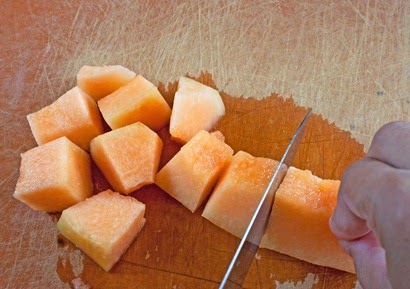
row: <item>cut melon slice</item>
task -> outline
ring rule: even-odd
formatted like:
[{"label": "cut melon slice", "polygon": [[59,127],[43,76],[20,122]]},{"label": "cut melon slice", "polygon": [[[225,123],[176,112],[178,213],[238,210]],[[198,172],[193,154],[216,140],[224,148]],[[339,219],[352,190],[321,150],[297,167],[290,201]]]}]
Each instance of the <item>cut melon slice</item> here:
[{"label": "cut melon slice", "polygon": [[225,106],[218,91],[208,86],[186,77],[180,77],[178,85],[178,89],[175,95],[170,123],[170,132],[173,139],[183,143],[187,142],[201,130],[209,131],[215,126],[218,121],[225,113]]},{"label": "cut melon slice", "polygon": [[109,271],[127,249],[145,224],[145,205],[134,198],[129,196],[123,196],[110,190],[108,190],[98,194],[63,211],[60,219],[57,224],[58,229],[63,235],[83,251],[106,271]]},{"label": "cut melon slice", "polygon": [[27,118],[36,142],[40,145],[58,138],[64,136],[68,138],[83,149],[88,151],[91,140],[103,132],[103,126],[101,117],[96,102],[87,94],[78,87],[75,87],[64,94],[51,104],[34,113],[28,115]]},{"label": "cut melon slice", "polygon": [[233,157],[231,162],[218,182],[211,196],[204,209],[202,216],[221,228],[241,239],[269,182],[278,164],[277,161],[267,158],[255,157],[243,151],[239,151]]},{"label": "cut melon slice", "polygon": [[116,129],[136,122],[142,122],[153,130],[157,131],[169,123],[171,113],[171,109],[156,87],[142,76],[140,74],[130,82],[109,95],[99,100],[98,105],[105,120],[112,129]]},{"label": "cut melon slice", "polygon": [[227,144],[220,140],[220,134],[216,136],[205,131],[200,131],[186,144],[181,149],[157,174],[156,179],[156,184],[166,192],[193,212],[199,207],[208,196],[218,179],[224,168],[230,161],[232,157],[233,151]]},{"label": "cut melon slice", "polygon": [[336,205],[337,194],[340,183],[338,180],[323,180],[318,177],[313,175],[310,171],[305,171],[290,167],[281,185],[276,194],[271,215],[269,221],[267,229],[261,243],[261,247],[271,249],[314,264],[330,267],[353,273],[355,272],[352,258],[339,246],[338,241],[330,230],[328,223]]},{"label": "cut melon slice", "polygon": [[27,151],[21,155],[22,160],[21,162],[20,173],[13,196],[35,210],[40,210],[50,212],[59,212],[83,200],[92,195],[93,189],[90,160],[89,155],[84,151],[65,137],[62,137],[55,140]]},{"label": "cut melon slice", "polygon": [[135,123],[124,127],[108,132],[95,138],[91,143],[91,156],[110,184],[116,191],[127,194],[147,184],[154,183],[159,163],[163,145],[162,141],[157,134],[142,123]]},{"label": "cut melon slice", "polygon": [[77,75],[77,86],[79,87],[97,101],[102,98],[110,94],[116,90],[130,82],[136,75],[136,73],[120,65],[113,65],[109,66],[83,66],[80,70]]}]

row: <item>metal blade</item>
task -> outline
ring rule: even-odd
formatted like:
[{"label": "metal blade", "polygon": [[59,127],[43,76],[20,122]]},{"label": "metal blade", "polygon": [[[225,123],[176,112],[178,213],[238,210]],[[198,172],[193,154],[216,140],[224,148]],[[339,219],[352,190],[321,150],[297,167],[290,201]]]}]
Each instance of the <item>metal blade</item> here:
[{"label": "metal blade", "polygon": [[232,289],[241,288],[250,266],[254,258],[266,227],[271,210],[275,194],[286,173],[288,167],[292,165],[295,156],[300,143],[303,137],[306,126],[312,110],[310,108],[294,134],[271,179],[256,209],[236,251],[221,283],[218,289]]}]

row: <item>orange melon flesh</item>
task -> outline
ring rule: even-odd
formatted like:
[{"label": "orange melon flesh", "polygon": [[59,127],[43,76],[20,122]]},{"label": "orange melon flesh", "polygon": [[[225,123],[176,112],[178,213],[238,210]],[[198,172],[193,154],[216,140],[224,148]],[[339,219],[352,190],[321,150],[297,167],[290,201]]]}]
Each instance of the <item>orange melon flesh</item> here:
[{"label": "orange melon flesh", "polygon": [[65,137],[62,137],[48,143],[34,148],[22,154],[20,173],[13,196],[33,209],[50,212],[59,212],[83,200],[92,195],[93,189],[90,160],[89,155],[84,151]]},{"label": "orange melon flesh", "polygon": [[209,131],[215,126],[218,121],[225,113],[225,106],[218,91],[208,86],[186,77],[180,77],[178,85],[178,89],[175,95],[170,122],[170,133],[173,139],[183,143],[187,142],[197,133],[201,130]]},{"label": "orange melon flesh", "polygon": [[106,271],[109,271],[127,249],[145,224],[145,205],[134,198],[129,196],[123,196],[118,193],[108,190],[98,194],[63,211],[61,217],[58,222],[57,226],[62,235],[68,239],[84,252]]},{"label": "orange melon flesh", "polygon": [[76,86],[64,94],[51,104],[34,113],[28,115],[27,118],[36,142],[40,145],[61,137],[65,136],[83,149],[88,151],[91,140],[103,132],[103,126],[101,117],[96,102],[87,94]]},{"label": "orange melon flesh", "polygon": [[336,238],[330,230],[328,223],[336,204],[338,189],[341,181],[336,180],[323,180],[315,176],[308,170],[304,171],[293,167],[290,167],[285,177],[276,194],[272,211],[267,228],[260,247],[271,249],[297,258],[315,264],[330,267],[349,272],[354,273],[354,267],[352,259],[345,251],[341,249]]},{"label": "orange melon flesh", "polygon": [[130,82],[109,95],[99,100],[98,105],[105,120],[112,129],[116,129],[136,122],[142,122],[153,130],[157,131],[168,123],[171,115],[171,109],[156,87],[150,82],[140,75],[139,75]]},{"label": "orange melon flesh", "polygon": [[215,137],[221,141],[221,142],[225,142],[225,136],[219,131],[214,131],[209,134]]},{"label": "orange melon flesh", "polygon": [[157,174],[155,183],[166,192],[193,212],[199,207],[208,196],[218,179],[224,168],[230,161],[232,157],[233,151],[227,144],[220,140],[220,135],[211,134],[205,131],[200,131],[186,144],[181,149]]},{"label": "orange melon flesh", "polygon": [[278,164],[277,161],[267,158],[255,157],[243,151],[239,151],[233,157],[231,162],[219,180],[209,200],[206,205],[202,215],[204,217],[219,227],[240,238],[242,237],[269,182]]},{"label": "orange melon flesh", "polygon": [[116,90],[130,82],[136,75],[136,73],[120,65],[113,65],[109,66],[83,66],[80,70],[77,75],[77,86],[79,87],[97,101],[102,98],[110,94]]},{"label": "orange melon flesh", "polygon": [[163,145],[161,140],[157,134],[142,123],[135,123],[128,126],[108,132],[95,138],[91,143],[91,156],[108,181],[115,190],[124,194],[128,194],[144,185],[154,183],[159,163]]}]

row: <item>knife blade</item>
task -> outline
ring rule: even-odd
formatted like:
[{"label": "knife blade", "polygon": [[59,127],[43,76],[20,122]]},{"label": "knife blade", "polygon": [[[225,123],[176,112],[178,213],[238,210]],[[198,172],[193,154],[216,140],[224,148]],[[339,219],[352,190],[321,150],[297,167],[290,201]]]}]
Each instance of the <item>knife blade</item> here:
[{"label": "knife blade", "polygon": [[234,289],[241,288],[250,266],[255,256],[267,224],[268,218],[270,214],[276,192],[286,173],[288,167],[292,165],[295,156],[302,139],[309,119],[312,111],[310,108],[307,113],[299,125],[279,163],[257,207],[232,259],[220,284],[219,289]]}]

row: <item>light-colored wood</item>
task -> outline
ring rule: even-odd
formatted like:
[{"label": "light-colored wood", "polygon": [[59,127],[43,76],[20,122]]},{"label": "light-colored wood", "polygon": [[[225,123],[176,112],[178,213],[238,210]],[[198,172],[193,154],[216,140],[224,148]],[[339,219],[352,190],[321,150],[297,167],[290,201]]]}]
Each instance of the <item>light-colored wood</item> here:
[{"label": "light-colored wood", "polygon": [[[255,155],[279,158],[305,110],[297,105],[313,107],[315,115],[296,159],[296,166],[309,169],[323,178],[339,178],[349,164],[363,155],[375,131],[385,122],[400,119],[408,120],[410,103],[410,2],[403,0],[378,1],[374,0],[234,1],[69,1],[41,1],[5,1],[0,12],[0,72],[1,80],[0,117],[1,203],[0,257],[3,269],[0,273],[0,288],[68,288],[82,285],[95,288],[215,288],[239,240],[202,219],[199,213],[193,214],[152,185],[133,195],[147,203],[147,224],[139,237],[112,272],[106,273],[64,239],[60,239],[55,227],[57,216],[32,211],[11,197],[17,178],[21,153],[36,145],[24,116],[48,104],[75,85],[75,76],[82,65],[121,64],[141,74],[159,86],[170,102],[179,75],[190,75],[221,90],[227,109],[227,115],[218,126],[235,150],[243,149]],[[307,288],[354,288],[355,276],[315,266],[266,250],[261,250],[249,273],[245,288],[296,288],[292,284],[300,282]],[[97,192],[108,186],[98,176]],[[176,145],[167,140],[169,153],[178,149]],[[296,104],[278,97],[275,92],[286,98],[292,97]]]}]

